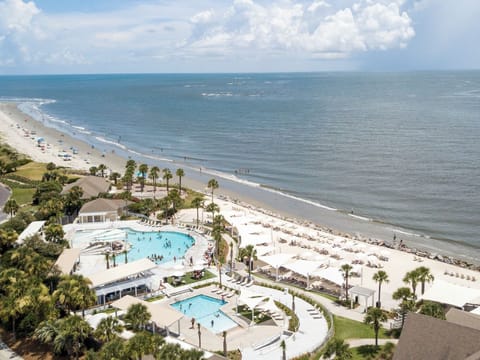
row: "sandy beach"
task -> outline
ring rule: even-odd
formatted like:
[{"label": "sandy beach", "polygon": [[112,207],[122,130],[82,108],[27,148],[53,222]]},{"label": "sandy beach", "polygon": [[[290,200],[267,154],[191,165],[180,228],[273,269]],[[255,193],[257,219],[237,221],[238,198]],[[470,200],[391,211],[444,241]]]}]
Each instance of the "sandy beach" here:
[{"label": "sandy beach", "polygon": [[[333,231],[310,222],[290,218],[275,209],[266,210],[255,203],[253,198],[226,191],[218,191],[221,196],[217,200],[226,219],[236,227],[243,239],[261,236],[266,246],[258,245],[259,252],[267,254],[277,254],[282,253],[295,255],[309,260],[327,258],[327,266],[338,266],[343,263],[361,262],[361,276],[352,278],[351,284],[377,289],[378,285],[372,279],[373,274],[381,268],[389,274],[390,282],[383,285],[382,298],[387,308],[392,308],[397,305],[391,298],[391,294],[398,288],[405,285],[402,280],[405,273],[420,266],[428,267],[436,279],[471,288],[480,289],[480,272],[433,259],[413,253],[399,250],[397,244],[388,248],[374,243],[365,243],[369,239],[350,235]],[[14,103],[0,103],[0,132],[2,139],[20,152],[26,154],[36,161],[48,163],[53,162],[58,165],[85,170],[103,163],[112,171],[123,172],[126,159],[114,153],[106,153],[56,130],[45,126],[19,111]],[[184,184],[196,190],[205,191],[205,183],[186,178]],[[366,266],[368,258],[372,256],[385,259],[376,261],[379,267]],[[66,152],[72,155],[71,161],[65,161],[57,154]],[[47,145],[43,151],[39,146],[37,140],[41,136]],[[76,154],[72,153],[72,148],[76,149]]]}]

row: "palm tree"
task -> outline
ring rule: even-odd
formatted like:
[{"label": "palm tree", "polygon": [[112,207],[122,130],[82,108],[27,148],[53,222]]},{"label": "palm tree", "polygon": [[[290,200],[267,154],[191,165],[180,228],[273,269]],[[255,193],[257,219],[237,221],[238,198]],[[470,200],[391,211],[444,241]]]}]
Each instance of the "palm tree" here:
[{"label": "palm tree", "polygon": [[436,302],[428,301],[424,301],[420,310],[420,313],[426,315],[440,319],[445,320],[446,316],[445,315],[445,310],[442,304]]},{"label": "palm tree", "polygon": [[368,309],[364,319],[364,323],[372,326],[373,329],[375,333],[375,346],[378,347],[378,334],[381,327],[381,323],[386,321],[388,320],[386,315],[380,308],[374,307],[373,307],[368,308]]},{"label": "palm tree", "polygon": [[203,207],[204,204],[203,197],[199,196],[197,196],[192,200],[191,205],[194,206],[196,209],[196,220],[197,228],[199,225],[199,208]]},{"label": "palm tree", "polygon": [[44,232],[45,240],[49,242],[60,243],[64,240],[65,233],[64,233],[62,225],[56,224],[50,224],[45,228]]},{"label": "palm tree", "polygon": [[349,344],[345,343],[346,342],[342,339],[335,338],[329,342],[326,347],[323,357],[325,359],[330,359],[335,354],[335,360],[348,360],[353,358],[352,350],[350,348]]},{"label": "palm tree", "polygon": [[389,282],[389,278],[387,273],[385,271],[381,270],[380,270],[374,274],[372,279],[376,282],[377,282],[379,287],[378,290],[378,298],[377,307],[380,308],[381,308],[381,287],[382,283],[387,283]]},{"label": "palm tree", "polygon": [[117,172],[112,172],[110,175],[110,180],[114,181],[114,185],[116,186],[119,178],[121,178],[121,174]]},{"label": "palm tree", "polygon": [[116,337],[109,341],[103,345],[98,353],[94,353],[91,359],[94,360],[113,360],[113,359],[117,360],[124,359],[128,358],[128,357],[124,340]]},{"label": "palm tree", "polygon": [[128,262],[128,251],[126,248],[123,250],[125,263],[126,265]]},{"label": "palm tree", "polygon": [[198,334],[199,342],[199,343],[198,347],[201,348],[201,327],[200,323],[197,323]]},{"label": "palm tree", "polygon": [[170,170],[171,169],[165,168],[161,171],[163,171],[163,178],[166,182],[166,186],[167,194],[169,193],[169,180],[173,178],[173,176]]},{"label": "palm tree", "polygon": [[183,169],[182,168],[178,168],[176,171],[176,174],[179,179],[179,192],[181,196],[182,188],[182,177],[186,176],[185,175],[185,173]]},{"label": "palm tree", "polygon": [[88,278],[86,278],[81,275],[73,274],[75,275],[69,275],[63,276],[52,296],[55,303],[59,306],[65,309],[67,313],[74,310],[82,309],[82,315],[84,318],[84,313],[85,309],[95,304],[97,298],[95,292],[90,288],[91,282]]},{"label": "palm tree", "polygon": [[156,190],[157,180],[158,179],[160,170],[158,166],[154,166],[150,169],[149,178],[152,179],[153,184],[154,200],[155,198],[155,194]]},{"label": "palm tree", "polygon": [[129,159],[126,163],[126,164],[125,168],[127,169],[131,169],[135,170],[137,166],[135,160],[131,159]]},{"label": "palm tree", "polygon": [[208,181],[207,186],[210,190],[211,188],[211,200],[213,204],[214,202],[214,197],[213,199],[214,191],[214,190],[219,188],[219,184],[217,180],[213,178]]},{"label": "palm tree", "polygon": [[144,186],[146,179],[148,171],[148,165],[146,164],[141,164],[139,167],[139,171],[141,174],[141,192],[143,192],[144,188]]},{"label": "palm tree", "polygon": [[138,304],[133,304],[128,308],[127,312],[124,317],[125,323],[135,331],[143,330],[150,319],[151,315],[146,306],[140,303],[136,303]]},{"label": "palm tree", "polygon": [[134,168],[127,168],[124,175],[123,180],[123,181],[126,185],[127,191],[130,191],[133,184]]},{"label": "palm tree", "polygon": [[257,258],[256,252],[257,254],[257,252],[254,246],[252,245],[247,245],[242,252],[242,255],[247,257],[248,259],[248,271],[249,276],[248,278],[250,282],[251,280],[251,271],[253,260],[256,260]]},{"label": "palm tree", "polygon": [[110,261],[109,263],[110,258],[110,254],[108,251],[104,253],[106,264],[106,268],[109,269],[110,267]]},{"label": "palm tree", "polygon": [[343,264],[340,269],[340,271],[341,271],[345,281],[345,294],[346,300],[347,302],[349,298],[348,295],[348,291],[349,287],[348,280],[350,275],[350,271],[354,268],[349,264]]},{"label": "palm tree", "polygon": [[89,168],[89,171],[90,175],[95,176],[97,175],[98,169],[96,166],[93,166]]},{"label": "palm tree", "polygon": [[227,339],[226,341],[227,335],[227,331],[223,331],[222,333],[223,339],[223,349],[224,357],[227,358]]},{"label": "palm tree", "polygon": [[115,338],[122,332],[123,328],[118,319],[114,317],[110,316],[100,320],[95,331],[95,336],[100,340],[105,343],[111,341]]},{"label": "palm tree", "polygon": [[405,319],[407,312],[413,310],[413,309],[415,305],[414,299],[414,295],[408,287],[402,287],[398,289],[392,294],[392,298],[395,300],[401,300],[400,306],[400,310],[402,319],[401,327],[403,328]]},{"label": "palm tree", "polygon": [[286,354],[286,345],[285,340],[282,340],[280,344],[280,346],[282,350],[282,360],[286,360],[287,359]]},{"label": "palm tree", "polygon": [[419,279],[419,275],[420,275],[417,269],[416,269],[406,273],[403,279],[403,280],[406,284],[410,284],[412,289],[412,294],[413,292],[414,299],[416,299],[416,289]]},{"label": "palm tree", "polygon": [[96,170],[100,171],[101,175],[102,179],[103,178],[105,174],[105,170],[107,170],[107,166],[104,164],[100,164],[99,166],[98,164],[98,169]]},{"label": "palm tree", "polygon": [[19,209],[19,205],[17,203],[15,199],[10,199],[6,201],[3,210],[4,212],[9,214],[11,219]]},{"label": "palm tree", "polygon": [[416,269],[418,275],[418,279],[421,283],[421,293],[423,296],[425,289],[425,283],[429,281],[429,283],[434,281],[434,276],[431,274],[430,269],[424,266],[420,267]]},{"label": "palm tree", "polygon": [[219,212],[220,210],[219,206],[216,204],[212,202],[213,203],[208,204],[205,209],[207,212],[211,212],[212,214],[212,222],[215,217],[215,212]]}]

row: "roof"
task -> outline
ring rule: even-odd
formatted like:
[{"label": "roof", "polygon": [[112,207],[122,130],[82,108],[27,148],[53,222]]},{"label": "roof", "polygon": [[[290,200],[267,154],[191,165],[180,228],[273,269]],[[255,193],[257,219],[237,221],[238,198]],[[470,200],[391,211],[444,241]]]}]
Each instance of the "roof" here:
[{"label": "roof", "polygon": [[108,191],[111,185],[109,181],[104,178],[96,176],[88,176],[81,178],[72,183],[65,185],[61,193],[62,194],[66,194],[71,188],[75,186],[79,186],[83,191],[82,199],[88,199],[93,197],[97,197],[101,193],[103,193]]},{"label": "roof", "polygon": [[365,297],[369,297],[374,295],[376,291],[368,288],[357,286],[355,286],[350,289],[349,288],[349,293]]},{"label": "roof", "polygon": [[146,306],[151,315],[151,319],[157,326],[162,327],[169,326],[176,322],[184,317],[181,313],[175,310],[169,308],[161,304],[157,303],[153,303],[142,300],[129,295],[127,295],[118,300],[114,301],[111,305],[116,308],[127,311],[130,306],[134,304],[140,303]]},{"label": "roof", "polygon": [[17,242],[18,243],[23,243],[25,239],[26,239],[38,233],[44,225],[46,221],[33,221],[26,227],[18,237]]},{"label": "roof", "polygon": [[313,273],[314,271],[318,269],[321,264],[320,262],[311,261],[307,260],[297,260],[292,262],[286,263],[283,264],[282,267],[286,268],[292,271],[305,277],[307,277]]},{"label": "roof", "polygon": [[471,312],[464,311],[452,308],[446,313],[446,319],[448,322],[457,324],[463,326],[469,327],[480,331],[480,315],[475,314]]},{"label": "roof", "polygon": [[277,254],[265,256],[259,256],[259,260],[260,260],[275,268],[278,268],[284,264],[288,262],[293,258],[294,254],[290,254],[282,253],[281,254]]},{"label": "roof", "polygon": [[96,213],[116,211],[121,208],[125,207],[125,201],[117,199],[108,199],[101,198],[90,201],[84,204],[80,210],[80,214],[91,213]]},{"label": "roof", "polygon": [[409,313],[407,317],[397,346],[392,360],[431,359],[454,360],[464,360],[469,356],[480,351],[480,331],[443,320],[438,319],[428,316],[415,313]]},{"label": "roof", "polygon": [[471,302],[480,296],[480,289],[476,289],[454,284],[439,280],[435,280],[431,288],[426,291],[421,297],[421,298],[425,300],[429,300],[462,308],[466,304]]},{"label": "roof", "polygon": [[62,274],[70,274],[76,262],[80,255],[81,249],[75,248],[71,249],[64,249],[54,264],[58,267]]},{"label": "roof", "polygon": [[116,267],[92,274],[88,276],[92,283],[93,288],[112,283],[120,280],[152,269],[156,267],[156,266],[153,262],[146,258],[142,259],[125,264],[120,265]]}]

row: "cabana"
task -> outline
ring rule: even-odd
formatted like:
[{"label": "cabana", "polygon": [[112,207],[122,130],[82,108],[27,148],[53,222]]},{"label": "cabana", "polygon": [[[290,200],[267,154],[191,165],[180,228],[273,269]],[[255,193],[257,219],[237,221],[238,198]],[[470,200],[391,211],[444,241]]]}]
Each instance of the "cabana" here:
[{"label": "cabana", "polygon": [[444,304],[448,304],[454,306],[458,308],[463,308],[465,304],[472,304],[476,299],[480,297],[480,289],[475,289],[442,281],[436,279],[431,288],[427,290],[424,294],[420,296],[421,299],[433,301]]},{"label": "cabana", "polygon": [[309,289],[310,287],[310,275],[318,269],[321,264],[318,262],[306,260],[296,260],[296,261],[283,264],[282,267],[283,267],[306,278],[306,282],[307,284],[306,288]]},{"label": "cabana", "polygon": [[92,283],[91,287],[94,289],[101,301],[101,305],[105,303],[107,294],[119,292],[121,298],[123,289],[134,288],[136,296],[138,287],[147,285],[152,282],[153,273],[150,271],[157,267],[153,262],[145,258],[99,272],[92,274],[88,276]]},{"label": "cabana", "polygon": [[275,281],[278,281],[279,275],[278,271],[281,266],[286,263],[290,261],[294,256],[294,254],[288,254],[280,253],[282,254],[278,254],[266,256],[260,256],[258,259],[266,263],[272,267],[276,270],[276,274]]},{"label": "cabana", "polygon": [[317,276],[333,283],[340,286],[343,286],[344,280],[344,279],[339,267],[330,267],[323,269],[319,269],[312,273],[312,276]]},{"label": "cabana", "polygon": [[177,311],[169,308],[158,303],[153,303],[141,300],[132,296],[127,295],[115,301],[111,305],[113,307],[124,311],[128,311],[128,309],[131,305],[139,303],[145,305],[151,315],[150,321],[153,323],[155,332],[155,327],[165,328],[168,337],[169,333],[169,327],[177,321],[178,327],[178,334],[180,334],[180,320],[185,316]]},{"label": "cabana", "polygon": [[353,300],[354,296],[358,297],[360,296],[364,298],[365,300],[365,311],[367,310],[368,306],[368,300],[371,296],[372,300],[372,308],[374,305],[374,300],[375,290],[373,290],[368,288],[357,286],[355,286],[350,289],[349,288],[350,300],[350,308],[353,308]]},{"label": "cabana", "polygon": [[79,259],[81,250],[77,248],[71,249],[64,249],[63,251],[57,259],[54,265],[59,269],[62,274],[67,275],[71,275],[75,270],[76,265],[79,263]]}]

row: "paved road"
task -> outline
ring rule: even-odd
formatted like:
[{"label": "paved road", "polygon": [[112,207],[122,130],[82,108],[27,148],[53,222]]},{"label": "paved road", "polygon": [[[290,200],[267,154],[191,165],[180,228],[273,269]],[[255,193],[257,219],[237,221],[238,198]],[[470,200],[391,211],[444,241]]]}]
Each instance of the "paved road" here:
[{"label": "paved road", "polygon": [[10,195],[10,190],[7,188],[2,184],[0,184],[0,223],[4,221],[7,217],[8,215],[3,212],[3,208],[4,204],[8,199]]}]

